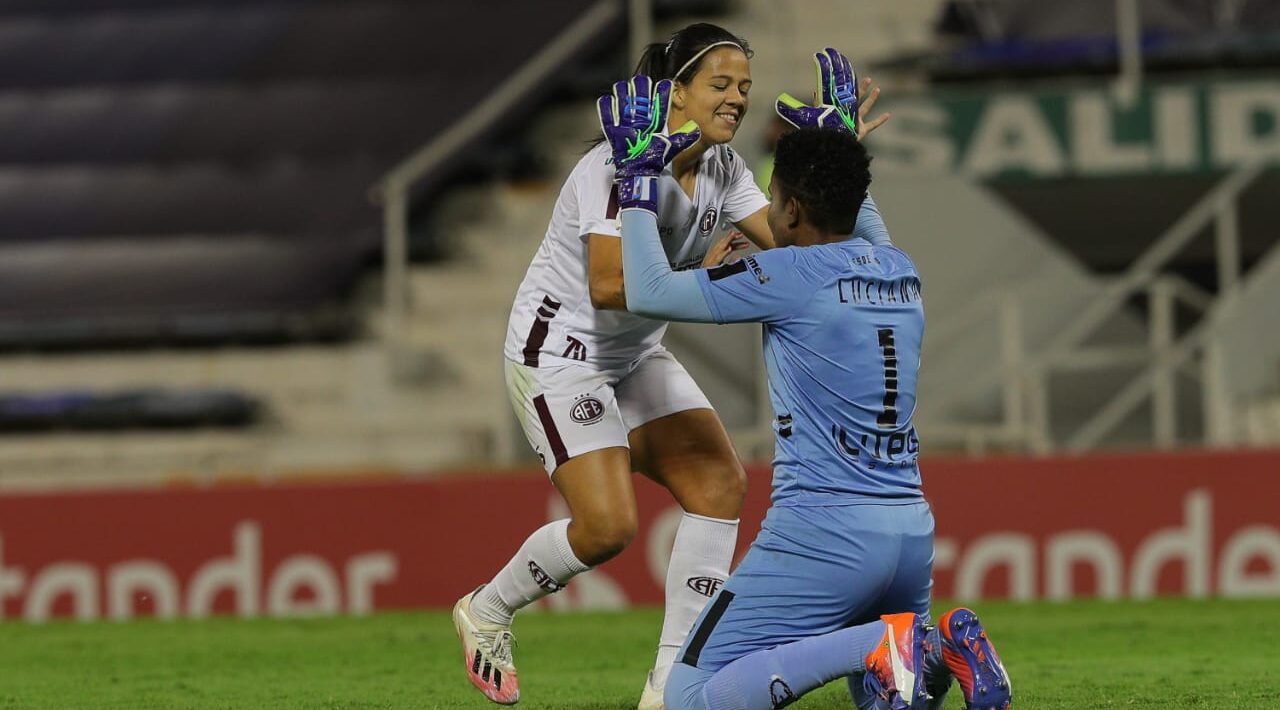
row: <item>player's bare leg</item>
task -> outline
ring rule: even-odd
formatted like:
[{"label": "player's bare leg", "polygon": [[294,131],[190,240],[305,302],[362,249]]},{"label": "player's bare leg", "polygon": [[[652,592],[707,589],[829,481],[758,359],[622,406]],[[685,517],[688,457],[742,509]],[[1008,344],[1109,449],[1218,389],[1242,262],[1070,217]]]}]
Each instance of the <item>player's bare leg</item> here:
[{"label": "player's bare leg", "polygon": [[634,538],[638,528],[638,516],[635,495],[631,479],[631,462],[628,449],[620,447],[611,447],[576,456],[556,469],[552,481],[568,505],[571,517],[567,533],[574,554],[587,565],[593,567],[609,560],[621,552]]},{"label": "player's bare leg", "polygon": [[660,710],[666,678],[679,649],[703,607],[727,577],[736,542],[738,518],[746,488],[745,472],[716,413],[709,409],[693,409],[658,418],[633,430],[630,437],[634,462],[643,473],[668,489],[685,511],[676,538],[667,574],[664,623],[655,665],[645,683],[638,710]]},{"label": "player's bare leg", "polygon": [[564,587],[572,577],[617,555],[634,537],[637,527],[637,513],[627,448],[613,447],[579,455],[558,466],[551,480],[569,505],[570,519],[551,522],[533,533],[492,581],[459,600],[454,610],[454,623],[463,646],[467,679],[490,700],[502,704],[513,704],[519,700],[519,687],[512,652],[514,641],[511,626],[515,611]]}]

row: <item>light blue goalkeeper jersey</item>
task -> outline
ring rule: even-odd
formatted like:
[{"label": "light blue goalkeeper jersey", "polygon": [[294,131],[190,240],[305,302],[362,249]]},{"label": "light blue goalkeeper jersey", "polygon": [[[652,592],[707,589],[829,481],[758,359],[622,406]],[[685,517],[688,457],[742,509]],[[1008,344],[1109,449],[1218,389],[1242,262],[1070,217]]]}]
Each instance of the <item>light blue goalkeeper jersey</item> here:
[{"label": "light blue goalkeeper jersey", "polygon": [[776,447],[772,498],[774,505],[831,505],[871,498],[879,502],[914,502],[922,498],[918,459],[919,443],[913,424],[924,320],[919,274],[906,254],[893,246],[873,246],[859,239],[832,244],[769,250],[729,265],[696,273],[715,322],[763,321],[764,352],[775,419]]}]

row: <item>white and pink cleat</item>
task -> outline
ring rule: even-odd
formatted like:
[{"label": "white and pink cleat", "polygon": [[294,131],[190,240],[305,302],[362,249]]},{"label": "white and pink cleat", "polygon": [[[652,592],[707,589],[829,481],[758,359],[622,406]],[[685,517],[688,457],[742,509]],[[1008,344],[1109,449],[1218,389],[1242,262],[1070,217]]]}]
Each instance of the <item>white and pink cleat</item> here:
[{"label": "white and pink cleat", "polygon": [[481,622],[471,614],[471,602],[479,588],[456,602],[453,611],[453,621],[463,647],[465,668],[469,681],[490,700],[498,704],[511,705],[519,701],[519,688],[516,669],[512,659],[512,650],[515,640],[509,626]]}]

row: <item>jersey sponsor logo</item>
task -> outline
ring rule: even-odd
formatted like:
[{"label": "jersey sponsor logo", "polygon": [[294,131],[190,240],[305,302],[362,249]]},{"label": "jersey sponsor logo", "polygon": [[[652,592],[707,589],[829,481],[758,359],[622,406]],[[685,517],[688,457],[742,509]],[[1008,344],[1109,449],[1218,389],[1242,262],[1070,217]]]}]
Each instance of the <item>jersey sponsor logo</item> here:
[{"label": "jersey sponsor logo", "polygon": [[566,336],[566,340],[568,341],[568,345],[562,355],[562,357],[579,361],[585,361],[587,353],[587,349],[584,343],[577,339],[571,336]]},{"label": "jersey sponsor logo", "polygon": [[772,675],[771,678],[769,688],[771,699],[771,707],[775,710],[788,706],[795,702],[798,698],[783,679],[776,675]]},{"label": "jersey sponsor logo", "polygon": [[724,580],[712,577],[693,577],[686,580],[686,586],[697,593],[710,598],[718,591],[723,584]]},{"label": "jersey sponsor logo", "polygon": [[705,235],[710,234],[716,224],[718,213],[715,207],[709,207],[700,220],[699,227],[700,232]]},{"label": "jersey sponsor logo", "polygon": [[570,413],[571,418],[576,422],[580,424],[587,425],[593,424],[601,420],[604,415],[604,407],[600,400],[592,396],[585,396],[577,401],[571,408]]},{"label": "jersey sponsor logo", "polygon": [[560,584],[547,573],[534,561],[530,560],[528,564],[528,568],[535,583],[541,588],[550,593],[557,592],[565,586]]},{"label": "jersey sponsor logo", "polygon": [[849,432],[842,426],[833,424],[831,433],[839,450],[849,457],[858,460],[863,459],[862,452],[870,459],[867,464],[869,469],[875,469],[877,465],[892,466],[908,466],[916,463],[920,447],[919,439],[914,427],[901,431],[888,432],[876,431],[872,436],[865,433],[858,436],[856,443],[851,443]]},{"label": "jersey sponsor logo", "polygon": [[747,268],[749,268],[756,277],[758,281],[761,285],[768,283],[770,279],[764,272],[758,263],[754,256],[748,256],[741,260],[741,262],[746,262]]}]

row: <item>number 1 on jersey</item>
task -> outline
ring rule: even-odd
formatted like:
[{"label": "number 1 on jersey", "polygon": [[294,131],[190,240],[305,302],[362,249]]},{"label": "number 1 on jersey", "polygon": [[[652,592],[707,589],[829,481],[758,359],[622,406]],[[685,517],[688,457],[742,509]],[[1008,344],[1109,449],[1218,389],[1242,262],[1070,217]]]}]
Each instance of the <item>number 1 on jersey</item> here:
[{"label": "number 1 on jersey", "polygon": [[878,426],[883,429],[893,429],[897,427],[898,417],[896,406],[898,394],[898,373],[894,331],[890,328],[878,329],[878,341],[883,353],[885,378],[885,391],[883,403],[884,407],[877,419]]}]

